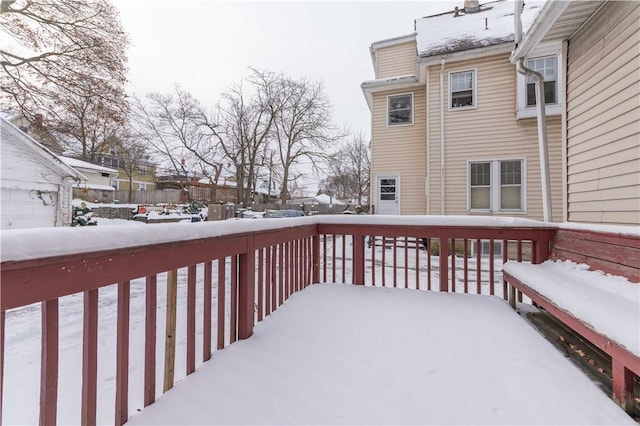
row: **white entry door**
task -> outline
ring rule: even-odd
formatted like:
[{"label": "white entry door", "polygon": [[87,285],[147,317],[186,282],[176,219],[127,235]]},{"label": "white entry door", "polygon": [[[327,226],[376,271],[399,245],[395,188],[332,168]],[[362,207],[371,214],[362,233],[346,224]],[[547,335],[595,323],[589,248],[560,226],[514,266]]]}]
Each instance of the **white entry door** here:
[{"label": "white entry door", "polygon": [[399,175],[389,175],[387,176],[377,176],[377,201],[376,214],[396,215],[400,213],[399,202],[400,200]]}]

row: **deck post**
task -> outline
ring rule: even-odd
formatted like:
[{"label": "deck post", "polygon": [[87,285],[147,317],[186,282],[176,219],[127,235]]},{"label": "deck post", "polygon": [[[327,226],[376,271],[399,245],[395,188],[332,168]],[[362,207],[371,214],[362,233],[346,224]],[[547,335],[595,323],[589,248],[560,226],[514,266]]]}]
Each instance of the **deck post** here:
[{"label": "deck post", "polygon": [[615,402],[619,404],[621,408],[631,415],[633,411],[633,391],[634,383],[632,371],[626,368],[620,361],[615,358],[612,358],[612,378],[613,398]]},{"label": "deck post", "polygon": [[364,261],[365,239],[364,235],[358,233],[353,235],[353,280],[355,285],[364,285]]},{"label": "deck post", "polygon": [[255,275],[255,250],[253,242],[253,235],[247,236],[247,252],[239,255],[239,266],[238,313],[238,339],[247,339],[252,335],[254,323]]}]

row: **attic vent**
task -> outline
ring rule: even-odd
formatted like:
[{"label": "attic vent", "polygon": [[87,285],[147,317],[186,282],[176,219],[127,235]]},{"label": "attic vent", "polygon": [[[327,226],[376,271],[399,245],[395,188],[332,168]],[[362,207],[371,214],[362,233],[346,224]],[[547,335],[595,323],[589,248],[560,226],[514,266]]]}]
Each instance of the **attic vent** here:
[{"label": "attic vent", "polygon": [[480,9],[479,0],[465,0],[464,5],[465,14],[466,13],[475,13],[480,11]]}]

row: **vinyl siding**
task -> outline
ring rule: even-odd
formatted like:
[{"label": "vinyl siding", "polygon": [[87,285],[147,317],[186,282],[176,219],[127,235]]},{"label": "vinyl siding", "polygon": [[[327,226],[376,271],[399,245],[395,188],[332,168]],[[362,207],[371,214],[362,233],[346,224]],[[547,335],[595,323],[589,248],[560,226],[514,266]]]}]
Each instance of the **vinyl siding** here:
[{"label": "vinyl siding", "polygon": [[376,49],[375,54],[376,71],[375,74],[377,79],[384,78],[416,74],[416,58],[417,54],[415,41],[412,41],[391,46]]},{"label": "vinyl siding", "polygon": [[[425,93],[424,86],[416,88],[376,93],[373,98],[372,123],[372,142],[371,146],[372,170],[371,200],[376,203],[375,176],[385,174],[400,174],[400,214],[425,214],[425,208]],[[413,103],[414,107],[413,124],[400,126],[387,126],[387,96],[399,93],[413,93]]]},{"label": "vinyl siding", "polygon": [[567,163],[568,221],[640,225],[640,6],[639,2],[610,2],[569,42],[567,80]]},{"label": "vinyl siding", "polygon": [[[524,159],[526,166],[526,212],[494,213],[542,220],[543,216],[537,129],[536,118],[517,120],[515,116],[516,102],[516,72],[507,55],[498,55],[475,60],[446,64],[444,79],[445,113],[445,215],[475,214],[467,212],[467,161],[476,160]],[[428,214],[441,214],[440,184],[440,65],[429,67],[429,104],[428,161],[427,166],[430,171],[428,191]],[[561,117],[548,117],[547,121],[552,199],[553,221],[560,221],[562,217],[562,190]],[[476,108],[462,110],[449,110],[449,72],[476,70]]]}]

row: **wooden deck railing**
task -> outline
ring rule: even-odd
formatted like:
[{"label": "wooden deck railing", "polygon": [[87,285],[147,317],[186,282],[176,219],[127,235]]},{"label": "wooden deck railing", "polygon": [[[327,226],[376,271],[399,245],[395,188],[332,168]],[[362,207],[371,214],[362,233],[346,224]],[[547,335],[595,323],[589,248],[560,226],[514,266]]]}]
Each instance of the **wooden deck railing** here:
[{"label": "wooden deck railing", "polygon": [[[82,378],[80,422],[96,425],[99,289],[109,286],[117,287],[117,311],[114,424],[122,425],[129,417],[130,304],[132,280],[144,280],[145,301],[144,364],[144,406],[154,403],[156,397],[158,326],[158,278],[167,271],[164,391],[173,386],[175,361],[175,315],[177,270],[186,271],[186,350],[186,375],[196,370],[196,321],[202,321],[202,362],[211,359],[213,340],[218,350],[235,341],[252,336],[253,326],[273,312],[293,294],[312,283],[336,282],[482,294],[496,294],[495,284],[501,286],[499,267],[507,257],[537,263],[547,259],[554,228],[536,226],[390,225],[364,219],[319,218],[313,220],[283,219],[286,226],[251,232],[242,231],[242,221],[192,225],[210,229],[228,228],[222,235],[156,244],[136,245],[86,253],[3,261],[1,265],[0,324],[0,408],[3,395],[16,389],[4,390],[5,328],[12,310],[40,303],[42,323],[39,424],[53,425],[57,421],[59,361],[59,299],[70,294],[83,294]],[[478,248],[471,258],[471,246],[480,247],[482,240],[489,240],[489,258],[482,256]],[[494,259],[494,241],[502,242],[502,254]],[[12,241],[3,234],[3,248]],[[161,230],[170,225],[149,225]],[[202,317],[196,318],[196,311],[202,311]],[[507,299],[504,287],[500,295]],[[198,302],[197,291],[203,295]]]}]

